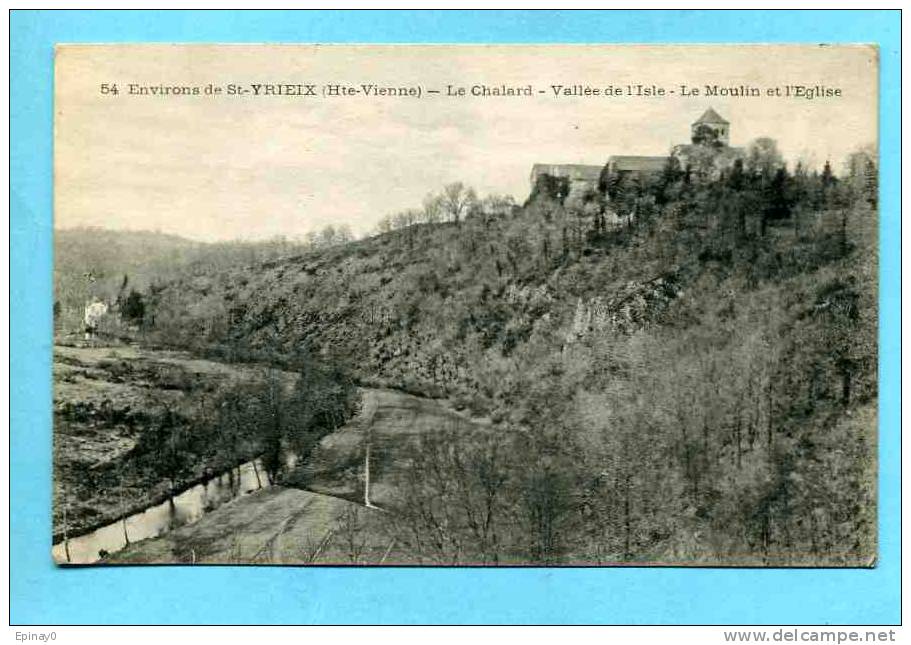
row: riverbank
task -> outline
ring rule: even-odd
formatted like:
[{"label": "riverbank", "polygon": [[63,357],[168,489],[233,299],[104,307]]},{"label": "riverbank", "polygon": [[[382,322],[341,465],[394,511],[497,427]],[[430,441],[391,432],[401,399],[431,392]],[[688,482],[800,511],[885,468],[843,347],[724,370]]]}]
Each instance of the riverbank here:
[{"label": "riverbank", "polygon": [[[65,530],[69,538],[84,535],[113,522],[159,504],[169,497],[204,481],[225,466],[214,459],[201,459],[172,482],[156,476],[130,456],[144,434],[170,412],[192,431],[205,401],[222,387],[261,378],[265,368],[255,365],[232,365],[199,359],[182,352],[142,349],[132,346],[90,347],[55,346],[53,367],[54,387],[54,492],[53,542],[61,542]],[[293,375],[280,372],[285,382],[291,382]],[[238,455],[238,462],[250,459],[252,455]]]}]

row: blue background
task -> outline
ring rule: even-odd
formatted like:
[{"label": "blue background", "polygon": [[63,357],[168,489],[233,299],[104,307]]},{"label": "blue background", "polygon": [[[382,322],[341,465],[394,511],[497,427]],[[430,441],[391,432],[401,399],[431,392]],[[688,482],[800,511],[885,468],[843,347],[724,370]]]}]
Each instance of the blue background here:
[{"label": "blue background", "polygon": [[[742,12],[655,11],[651,12],[451,11],[413,12],[14,11],[11,16],[11,237],[10,620],[13,624],[246,623],[754,623],[759,624],[900,623],[900,15],[898,11]],[[369,569],[226,567],[55,568],[50,558],[51,406],[52,146],[53,44],[60,42],[150,42],[175,42],[609,42],[875,42],[881,45],[881,247],[880,372],[880,562],[873,570],[650,569]]]}]

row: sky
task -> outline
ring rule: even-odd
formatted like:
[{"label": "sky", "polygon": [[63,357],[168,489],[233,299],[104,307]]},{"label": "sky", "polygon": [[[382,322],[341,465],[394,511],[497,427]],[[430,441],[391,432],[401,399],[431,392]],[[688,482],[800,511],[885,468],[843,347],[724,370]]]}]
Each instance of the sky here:
[{"label": "sky", "polygon": [[[367,233],[385,215],[420,205],[426,193],[458,180],[482,193],[511,194],[520,203],[528,196],[530,167],[537,162],[603,164],[611,154],[665,155],[673,144],[689,142],[690,124],[710,106],[731,122],[731,145],[744,145],[760,135],[775,138],[786,159],[820,166],[828,158],[838,167],[852,150],[877,142],[877,51],[871,46],[617,46],[135,45],[61,45],[56,54],[55,123],[55,227],[93,226],[124,230],[155,230],[203,241],[299,237],[330,224],[348,224],[356,233]],[[326,84],[421,87],[422,97],[319,96],[253,96],[253,84],[315,84],[319,93]],[[553,97],[551,85],[601,88],[636,85],[664,87],[665,96]],[[768,89],[790,84],[840,89],[842,95],[813,99],[767,96]],[[757,87],[762,97],[683,96],[683,85],[704,91],[705,85]],[[473,85],[533,87],[532,97],[472,97]],[[129,85],[199,87],[200,95],[129,94]],[[447,86],[466,87],[467,96],[446,96]],[[248,90],[246,95],[227,95],[229,83]],[[102,93],[102,84],[117,84],[118,94]],[[204,92],[209,84],[223,89],[219,96]]]}]

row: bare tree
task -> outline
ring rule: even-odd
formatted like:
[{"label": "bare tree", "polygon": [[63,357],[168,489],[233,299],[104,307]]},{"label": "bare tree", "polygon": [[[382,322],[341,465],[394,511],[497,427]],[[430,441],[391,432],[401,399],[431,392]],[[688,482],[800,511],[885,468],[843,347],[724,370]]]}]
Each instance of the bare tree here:
[{"label": "bare tree", "polygon": [[422,217],[425,222],[432,224],[439,223],[443,218],[443,204],[441,196],[433,193],[428,193],[423,200],[423,213]]},{"label": "bare tree", "polygon": [[746,167],[749,172],[767,177],[771,177],[776,171],[784,166],[784,161],[775,140],[768,137],[761,137],[752,141],[748,146],[746,162]]},{"label": "bare tree", "polygon": [[498,437],[481,432],[471,432],[467,428],[451,426],[421,436],[410,448],[406,463],[397,475],[396,490],[399,496],[385,519],[393,540],[418,558],[449,564],[464,562],[497,563],[504,557],[506,547],[504,543],[512,523],[506,484],[510,469],[507,452]]},{"label": "bare tree", "polygon": [[329,545],[335,533],[335,528],[331,529],[318,540],[314,541],[312,534],[307,533],[304,539],[304,542],[301,548],[302,561],[308,563],[315,563],[322,553]]},{"label": "bare tree", "polygon": [[376,232],[379,234],[383,234],[391,232],[395,227],[393,221],[392,215],[386,215],[380,219],[376,226]]},{"label": "bare tree", "polygon": [[462,182],[454,182],[445,186],[440,196],[440,202],[445,218],[458,224],[470,210],[473,207],[478,203],[478,198],[474,190],[465,186]]},{"label": "bare tree", "polygon": [[335,521],[334,532],[340,538],[349,560],[352,564],[358,564],[365,551],[366,547],[366,533],[360,508],[354,505],[346,505],[343,511],[338,514]]}]

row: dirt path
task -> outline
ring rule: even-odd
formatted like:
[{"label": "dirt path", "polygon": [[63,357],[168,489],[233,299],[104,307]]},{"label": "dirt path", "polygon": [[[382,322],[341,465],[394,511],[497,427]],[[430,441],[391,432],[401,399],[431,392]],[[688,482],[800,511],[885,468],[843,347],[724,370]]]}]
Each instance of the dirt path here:
[{"label": "dirt path", "polygon": [[323,438],[306,461],[290,479],[292,484],[312,491],[344,498],[359,503],[363,501],[366,442],[371,444],[370,472],[371,478],[371,501],[381,505],[390,501],[391,482],[397,471],[407,460],[409,449],[421,435],[445,429],[467,429],[484,424],[449,408],[445,402],[423,398],[395,390],[381,389],[364,389],[361,413],[337,431]]}]

